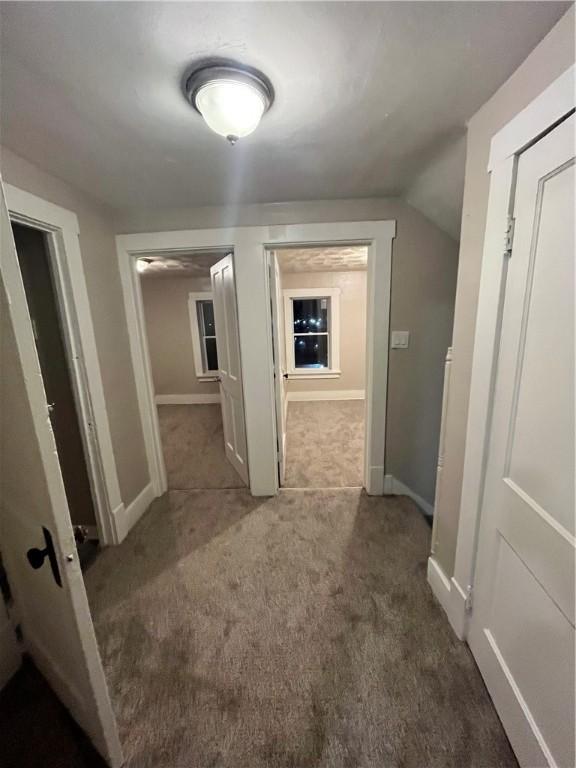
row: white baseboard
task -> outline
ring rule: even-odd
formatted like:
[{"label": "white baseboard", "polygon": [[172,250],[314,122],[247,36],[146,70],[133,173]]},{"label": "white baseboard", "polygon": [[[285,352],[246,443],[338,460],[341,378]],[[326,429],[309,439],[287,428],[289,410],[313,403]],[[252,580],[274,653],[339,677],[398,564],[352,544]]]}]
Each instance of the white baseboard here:
[{"label": "white baseboard", "polygon": [[386,475],[384,479],[384,494],[395,495],[404,495],[410,498],[419,506],[426,516],[433,517],[434,511],[433,505],[428,502],[407,486],[392,475]]},{"label": "white baseboard", "polygon": [[385,483],[384,466],[370,466],[368,469],[368,481],[366,488],[368,495],[375,496],[382,496],[385,492]]},{"label": "white baseboard", "polygon": [[466,595],[454,579],[448,578],[434,556],[430,556],[428,560],[427,579],[432,591],[444,610],[456,635],[461,640],[465,640],[467,633]]},{"label": "white baseboard", "polygon": [[150,482],[126,508],[122,503],[113,513],[115,533],[115,543],[118,544],[124,540],[131,529],[142,516],[151,504],[155,497],[153,486]]},{"label": "white baseboard", "polygon": [[0,622],[2,625],[0,628],[0,690],[6,685],[21,665],[21,660],[22,656],[21,649],[15,635],[14,628],[6,613],[4,606],[0,604]]},{"label": "white baseboard", "polygon": [[287,393],[287,399],[289,402],[312,401],[347,400],[359,400],[365,398],[365,390],[332,390],[314,391],[296,391]]},{"label": "white baseboard", "polygon": [[155,395],[155,403],[158,405],[189,405],[212,404],[220,403],[221,399],[219,393],[213,393],[209,394],[184,394],[180,395],[176,394],[172,395]]}]

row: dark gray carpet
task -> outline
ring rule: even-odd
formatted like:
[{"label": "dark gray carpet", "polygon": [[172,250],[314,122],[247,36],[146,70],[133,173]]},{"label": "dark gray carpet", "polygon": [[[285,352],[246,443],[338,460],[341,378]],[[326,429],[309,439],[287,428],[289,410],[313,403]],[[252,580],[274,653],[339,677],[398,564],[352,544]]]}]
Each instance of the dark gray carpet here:
[{"label": "dark gray carpet", "polygon": [[130,768],[511,768],[517,765],[468,648],[457,641],[425,580],[430,531],[416,507],[405,497],[369,498],[359,491],[343,489],[331,491],[285,491],[273,499],[255,499],[244,490],[172,492],[155,504],[120,547],[105,551],[87,572],[87,585],[101,650]]},{"label": "dark gray carpet", "polygon": [[158,406],[158,412],[160,431],[169,490],[212,488],[216,489],[243,488],[245,484],[225,456],[224,439],[221,406],[217,404],[206,404],[202,405],[168,405]]},{"label": "dark gray carpet", "polygon": [[289,402],[286,429],[285,488],[295,488],[362,487],[363,476],[365,400],[339,401]]}]

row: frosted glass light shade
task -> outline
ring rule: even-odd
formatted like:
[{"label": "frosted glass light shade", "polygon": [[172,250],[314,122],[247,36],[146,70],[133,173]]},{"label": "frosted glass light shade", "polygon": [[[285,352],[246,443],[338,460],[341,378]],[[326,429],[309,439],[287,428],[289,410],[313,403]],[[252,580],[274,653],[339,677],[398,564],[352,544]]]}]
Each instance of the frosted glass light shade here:
[{"label": "frosted glass light shade", "polygon": [[266,104],[262,94],[250,83],[238,81],[221,79],[208,82],[199,89],[195,97],[196,106],[209,127],[218,134],[233,140],[247,136],[255,130],[259,123],[266,108]]}]

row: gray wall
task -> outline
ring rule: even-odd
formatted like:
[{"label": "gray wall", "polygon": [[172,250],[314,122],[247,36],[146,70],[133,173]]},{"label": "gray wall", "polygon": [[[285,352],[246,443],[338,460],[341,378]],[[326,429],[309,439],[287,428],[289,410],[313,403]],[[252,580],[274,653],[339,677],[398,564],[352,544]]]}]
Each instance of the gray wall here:
[{"label": "gray wall", "polygon": [[246,226],[317,222],[393,219],[397,220],[397,234],[393,248],[391,329],[411,331],[410,349],[390,354],[386,465],[387,470],[429,502],[433,502],[441,410],[444,359],[451,340],[452,315],[457,265],[458,244],[453,239],[412,207],[397,198],[355,200],[313,201],[239,206],[231,208],[209,207],[186,209],[125,211],[116,215],[116,231],[123,233],[242,225]]},{"label": "gray wall", "polygon": [[574,62],[574,10],[573,6],[536,48],[512,76],[470,120],[468,130],[464,199],[453,339],[453,361],[446,424],[445,463],[443,473],[442,508],[437,511],[437,537],[436,557],[448,577],[453,574],[459,515],[474,335],[489,187],[487,168],[491,138],[497,132]]},{"label": "gray wall", "polygon": [[340,362],[341,376],[336,379],[309,379],[302,381],[288,380],[286,384],[286,392],[349,390],[363,390],[365,386],[366,308],[366,271],[350,271],[346,272],[324,272],[282,273],[283,288],[340,288]]},{"label": "gray wall", "polygon": [[128,505],[148,483],[148,472],[131,363],[125,314],[115,248],[114,232],[109,211],[96,204],[62,181],[43,172],[38,168],[2,147],[0,161],[3,180],[77,214],[80,228],[80,243],[99,359],[122,500]]},{"label": "gray wall", "polygon": [[192,292],[211,291],[210,278],[203,279],[180,276],[173,277],[145,277],[141,279],[142,294],[149,350],[155,391],[155,395],[186,394],[219,394],[218,383],[198,380],[195,371],[190,320],[188,306],[188,295]]}]

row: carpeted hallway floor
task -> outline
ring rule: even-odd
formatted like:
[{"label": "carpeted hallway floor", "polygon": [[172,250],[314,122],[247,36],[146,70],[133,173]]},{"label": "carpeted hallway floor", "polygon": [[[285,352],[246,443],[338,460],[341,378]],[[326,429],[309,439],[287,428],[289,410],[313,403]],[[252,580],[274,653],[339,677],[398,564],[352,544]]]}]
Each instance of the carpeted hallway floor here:
[{"label": "carpeted hallway floor", "polygon": [[363,485],[364,428],[365,404],[363,400],[289,402],[286,429],[285,488],[296,488],[359,487]]},{"label": "carpeted hallway floor", "polygon": [[517,764],[468,649],[456,640],[425,580],[430,531],[416,507],[404,497],[368,497],[357,489],[322,491],[285,491],[271,499],[252,498],[247,490],[172,491],[156,502],[119,548],[104,551],[86,574],[87,589],[129,768],[517,768]]},{"label": "carpeted hallway floor", "polygon": [[246,487],[244,483],[225,456],[222,417],[220,404],[206,404],[202,405],[168,405],[158,406],[159,423],[169,490],[210,488],[219,489]]}]

